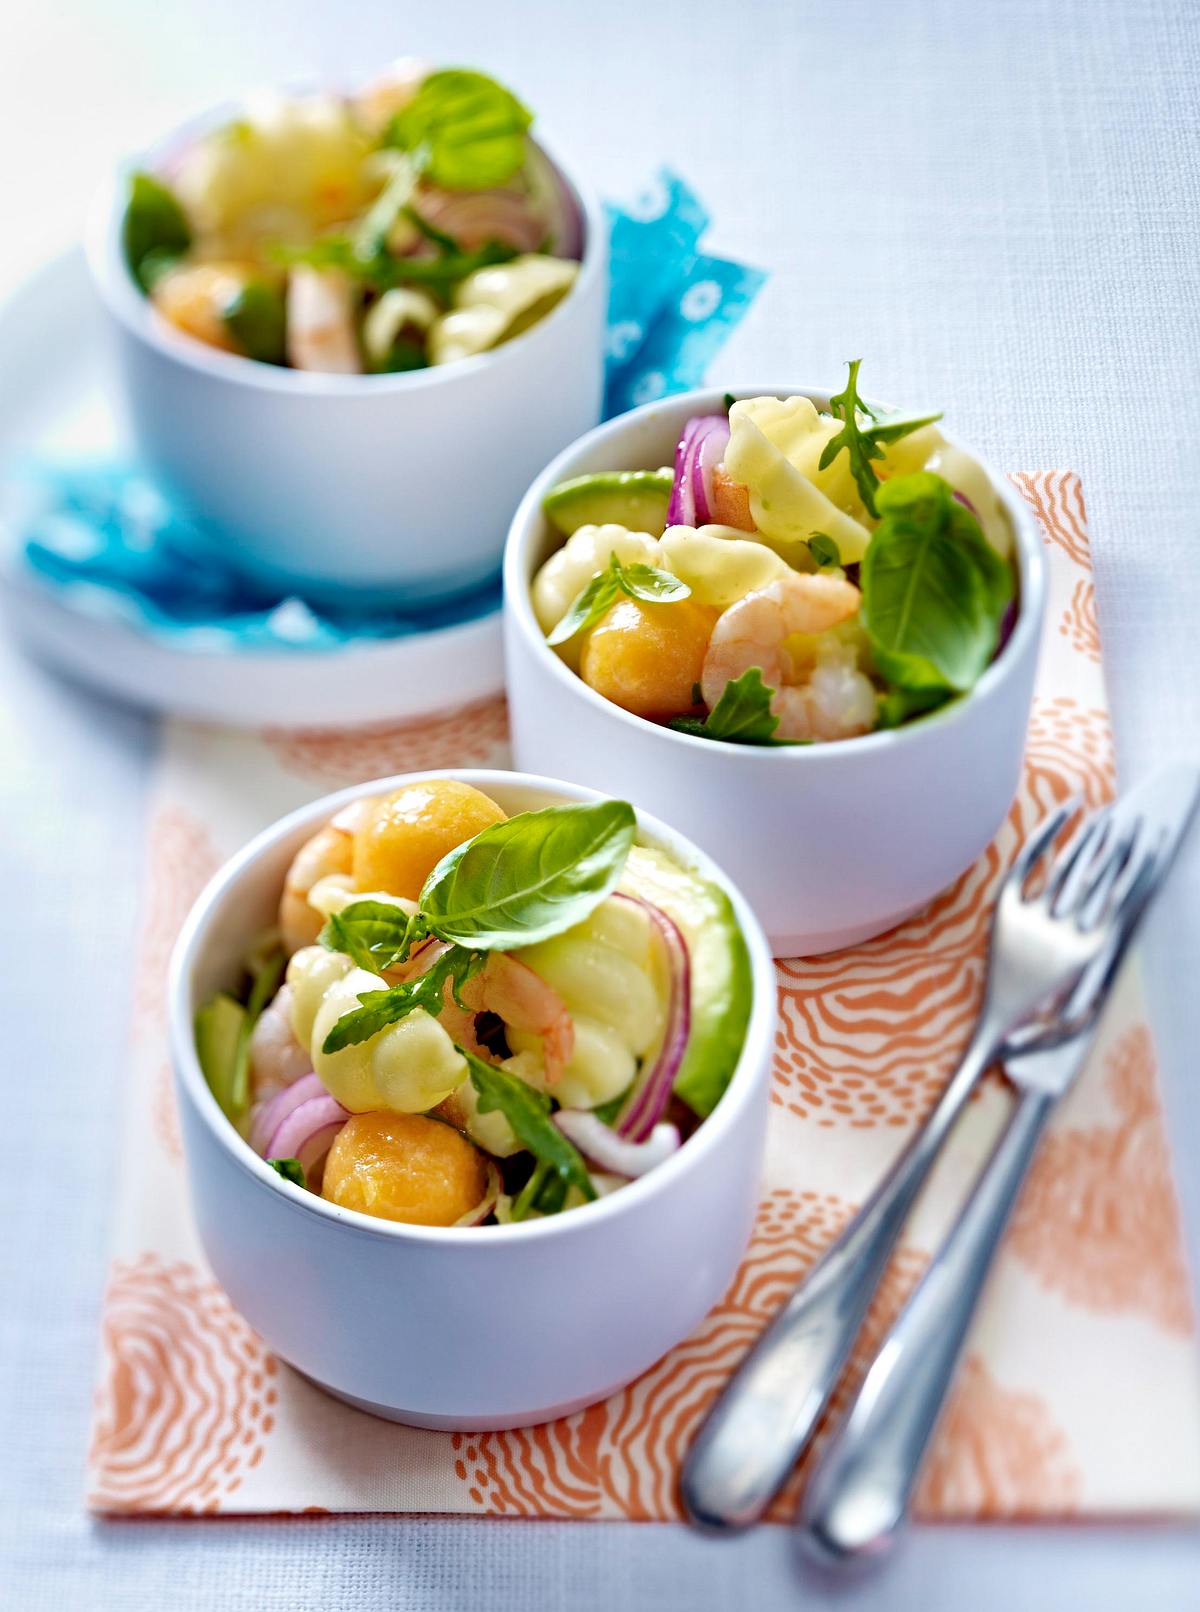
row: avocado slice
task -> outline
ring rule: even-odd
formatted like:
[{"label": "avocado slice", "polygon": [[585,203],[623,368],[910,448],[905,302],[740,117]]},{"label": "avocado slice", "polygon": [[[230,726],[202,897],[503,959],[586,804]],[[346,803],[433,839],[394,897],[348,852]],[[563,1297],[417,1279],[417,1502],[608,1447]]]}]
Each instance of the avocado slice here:
[{"label": "avocado slice", "polygon": [[663,852],[636,845],[630,850],[620,888],[661,908],[679,927],[689,950],[691,973],[691,1026],[687,1048],[673,1087],[676,1095],[703,1118],[711,1113],[729,1083],[743,1046],[752,1003],[752,977],[749,955],[729,898],[718,886],[681,866]]},{"label": "avocado slice", "polygon": [[235,1088],[248,1018],[247,1009],[228,993],[221,992],[200,1007],[195,1015],[195,1042],[201,1069],[223,1112],[236,1124],[242,1115]]},{"label": "avocado slice", "polygon": [[543,508],[552,525],[566,537],[585,525],[619,524],[630,530],[659,535],[664,531],[674,475],[670,468],[656,470],[612,471],[579,476],[558,484],[544,496]]}]

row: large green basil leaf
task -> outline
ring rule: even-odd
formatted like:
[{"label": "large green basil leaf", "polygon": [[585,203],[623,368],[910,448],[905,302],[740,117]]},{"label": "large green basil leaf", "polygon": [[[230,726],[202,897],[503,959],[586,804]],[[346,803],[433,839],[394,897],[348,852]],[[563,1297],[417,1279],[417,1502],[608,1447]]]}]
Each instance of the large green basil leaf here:
[{"label": "large green basil leaf", "polygon": [[977,681],[995,653],[1001,620],[1013,592],[1012,570],[987,542],[974,515],[953,497],[953,490],[943,478],[927,471],[883,482],[877,500],[881,518],[861,565],[862,602],[860,619],[871,641],[876,665],[887,680],[898,688],[965,691]]},{"label": "large green basil leaf", "polygon": [[122,226],[122,244],[128,266],[143,289],[148,292],[157,273],[185,251],[191,243],[191,231],[181,206],[170,190],[150,174],[139,172],[131,176],[128,200]]},{"label": "large green basil leaf", "polygon": [[606,801],[593,804],[557,806],[522,814],[488,828],[444,857],[425,881],[418,906],[430,929],[443,939],[480,950],[509,949],[547,939],[584,920],[617,884],[634,838],[637,819],[627,802]]},{"label": "large green basil leaf", "polygon": [[412,153],[417,167],[436,185],[454,189],[473,189],[503,186],[522,168],[527,155],[526,132],[532,121],[532,113],[506,88],[480,72],[451,68],[429,74],[410,103],[392,119],[387,135],[388,142]]}]

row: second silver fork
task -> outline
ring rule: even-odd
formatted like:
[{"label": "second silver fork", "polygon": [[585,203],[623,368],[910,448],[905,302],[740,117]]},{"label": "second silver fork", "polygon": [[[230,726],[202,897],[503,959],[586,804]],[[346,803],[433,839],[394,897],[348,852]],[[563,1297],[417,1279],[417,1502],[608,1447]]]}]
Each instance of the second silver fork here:
[{"label": "second silver fork", "polygon": [[[1134,801],[1125,801],[1119,828],[1113,830],[1111,807],[1086,818],[1068,847],[1054,860],[1038,895],[1026,895],[1026,886],[1078,806],[1069,801],[1047,816],[1022,849],[1001,886],[993,922],[988,970],[979,1018],[965,1055],[926,1121],[876,1190],[765,1331],[710,1412],[685,1461],[680,1487],[691,1520],[709,1529],[741,1529],[759,1518],[807,1445],[836,1386],[911,1207],[980,1075],[1001,1059],[1061,1040],[1091,1006],[1082,993],[1086,974],[1111,939],[1111,926],[1130,916],[1138,896],[1139,819]],[[1066,999],[1068,1024],[1021,1031],[1036,1009]],[[1107,891],[1112,896],[1106,922],[1087,929],[1077,921],[1081,911],[1098,904]]]}]

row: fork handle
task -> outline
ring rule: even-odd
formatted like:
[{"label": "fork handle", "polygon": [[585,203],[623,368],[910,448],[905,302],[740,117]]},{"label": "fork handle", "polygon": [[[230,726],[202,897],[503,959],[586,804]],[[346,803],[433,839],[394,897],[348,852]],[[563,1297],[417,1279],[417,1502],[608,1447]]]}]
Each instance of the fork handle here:
[{"label": "fork handle", "polygon": [[798,1520],[812,1547],[824,1559],[840,1562],[885,1551],[903,1525],[923,1458],[940,1416],[968,1330],[1008,1220],[1054,1104],[1053,1098],[1029,1089],[1022,1096],[979,1181],[948,1235],[878,1352],[847,1415],[834,1434],[807,1486]]},{"label": "fork handle", "polygon": [[702,1527],[719,1530],[744,1528],[760,1517],[808,1443],[840,1377],[913,1202],[973,1086],[993,1059],[997,1039],[993,1026],[984,1021],[930,1115],[867,1203],[859,1210],[760,1337],[709,1414],[686,1458],[680,1488],[690,1518]]}]

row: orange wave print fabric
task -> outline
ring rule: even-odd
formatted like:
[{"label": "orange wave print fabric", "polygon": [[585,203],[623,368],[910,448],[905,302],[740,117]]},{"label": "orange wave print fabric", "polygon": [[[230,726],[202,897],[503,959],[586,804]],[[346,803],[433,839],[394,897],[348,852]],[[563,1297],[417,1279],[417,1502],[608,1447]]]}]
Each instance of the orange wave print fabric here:
[{"label": "orange wave print fabric", "polygon": [[[606,1402],[538,1428],[475,1435],[407,1429],[351,1410],[277,1363],[209,1278],[190,1214],[166,1049],[163,995],[167,955],[190,903],[217,864],[275,816],[346,783],[408,770],[507,764],[505,703],[496,699],[432,720],[362,732],[241,735],[173,723],[166,736],[150,840],[146,918],[130,1064],[129,1137],[121,1170],[116,1261],[104,1310],[102,1359],[89,1472],[89,1502],[102,1512],[159,1514],[405,1511],[581,1519],[678,1520],[680,1463],[705,1412],[760,1331],[909,1138],[960,1053],[977,1008],[996,885],[1036,820],[1075,791],[1094,806],[1112,795],[1114,775],[1082,493],[1070,472],[1036,472],[1013,477],[1044,526],[1048,576],[1046,629],[1021,785],[990,846],[951,888],[893,933],[831,957],[778,961],[780,1011],[762,1201],[751,1244],[728,1293],[689,1337]],[[1053,1123],[1002,1253],[919,1489],[918,1512],[928,1518],[1020,1519],[1200,1513],[1200,1394],[1187,1281],[1149,1033],[1135,969],[1123,976],[1089,1065]],[[853,1363],[857,1373],[919,1275],[988,1150],[1009,1098],[994,1078],[969,1108],[916,1212]],[[789,1520],[805,1475],[799,1470],[771,1513]]]},{"label": "orange wave print fabric", "polygon": [[1111,797],[1114,782],[1111,739],[1106,712],[1058,697],[1035,702],[1021,788],[996,839],[971,869],[927,910],[898,929],[858,947],[822,957],[780,961],[780,1023],[772,1102],[825,1128],[909,1127],[919,1119],[947,1078],[969,1034],[978,1008],[992,907],[998,885],[1020,844],[1047,810],[1077,791],[1092,805]]},{"label": "orange wave print fabric", "polygon": [[117,1264],[106,1296],[103,1329],[104,1360],[90,1459],[92,1508],[111,1513],[213,1513],[225,1508],[249,1470],[258,1464],[274,1422],[276,1364],[214,1283],[183,1262],[165,1265],[150,1254],[132,1265]]},{"label": "orange wave print fabric", "polygon": [[1063,1129],[1049,1137],[1036,1164],[1016,1215],[1008,1247],[1047,1289],[1096,1314],[1143,1314],[1161,1327],[1188,1337],[1193,1322],[1178,1210],[1171,1179],[1169,1153],[1158,1099],[1153,1045],[1146,1025],[1134,1025],[1120,1036],[1103,1063],[1104,1082],[1112,1113],[1110,1122]]}]

